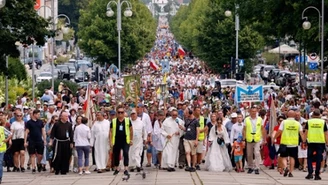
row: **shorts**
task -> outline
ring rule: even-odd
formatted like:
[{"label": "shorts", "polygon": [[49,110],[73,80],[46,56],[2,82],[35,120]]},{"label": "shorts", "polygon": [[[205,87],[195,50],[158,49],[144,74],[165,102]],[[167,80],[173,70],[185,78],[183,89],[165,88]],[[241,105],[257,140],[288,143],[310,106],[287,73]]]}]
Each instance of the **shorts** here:
[{"label": "shorts", "polygon": [[38,155],[43,155],[44,151],[44,143],[42,142],[29,142],[28,145],[28,147],[27,147],[29,155],[40,154]]},{"label": "shorts", "polygon": [[234,161],[236,162],[241,161],[243,156],[241,155],[237,156],[234,156]]},{"label": "shorts", "polygon": [[196,155],[197,150],[197,146],[194,145],[195,140],[184,140],[184,144],[183,142],[186,154],[188,152],[192,153],[190,154],[192,155]]},{"label": "shorts", "polygon": [[206,149],[207,148],[203,145],[203,141],[198,141],[198,144],[196,149],[196,153],[198,154],[202,154]]},{"label": "shorts", "polygon": [[280,153],[280,157],[294,157],[292,158],[297,159],[298,157],[298,149],[297,145],[296,147],[288,147],[285,145],[280,145],[279,151]]},{"label": "shorts", "polygon": [[25,151],[24,140],[25,139],[14,139],[16,140],[12,140],[12,151],[13,153],[23,151]]}]

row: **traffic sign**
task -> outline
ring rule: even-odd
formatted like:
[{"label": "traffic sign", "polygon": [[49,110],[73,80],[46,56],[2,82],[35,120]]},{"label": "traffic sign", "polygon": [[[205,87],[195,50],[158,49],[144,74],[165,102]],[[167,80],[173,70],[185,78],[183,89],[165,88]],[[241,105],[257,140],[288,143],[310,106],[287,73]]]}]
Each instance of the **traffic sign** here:
[{"label": "traffic sign", "polygon": [[243,68],[244,64],[244,59],[239,59],[239,66],[242,66]]},{"label": "traffic sign", "polygon": [[[295,56],[295,63],[299,63],[299,62],[303,63],[304,61],[304,56],[299,57],[301,56]],[[305,62],[308,62],[308,56],[305,56]]]},{"label": "traffic sign", "polygon": [[236,100],[238,103],[243,102],[260,102],[264,101],[263,88],[263,86],[261,85],[254,85],[250,86],[236,86]]}]

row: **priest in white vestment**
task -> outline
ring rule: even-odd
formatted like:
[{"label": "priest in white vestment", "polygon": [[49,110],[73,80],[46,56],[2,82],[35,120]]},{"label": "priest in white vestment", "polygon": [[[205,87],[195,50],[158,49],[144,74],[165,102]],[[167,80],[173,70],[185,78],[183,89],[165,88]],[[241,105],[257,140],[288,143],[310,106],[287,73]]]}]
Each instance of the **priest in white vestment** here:
[{"label": "priest in white vestment", "polygon": [[137,116],[137,113],[135,109],[133,109],[131,113],[131,120],[133,131],[133,145],[130,146],[129,153],[129,166],[133,168],[136,167],[138,172],[140,172],[141,162],[141,157],[143,149],[144,144],[146,143],[147,137],[147,133],[145,125],[141,119]]},{"label": "priest in white vestment", "polygon": [[171,117],[166,118],[163,123],[161,130],[161,134],[165,137],[162,155],[162,160],[161,165],[162,163],[162,168],[166,168],[170,172],[175,171],[174,167],[176,163],[176,159],[178,150],[179,143],[181,131],[178,125],[184,125],[183,121],[180,119],[178,119],[178,113],[176,109],[173,109],[171,113]]},{"label": "priest in white vestment", "polygon": [[96,116],[97,120],[93,125],[91,129],[91,136],[90,143],[93,148],[94,146],[95,152],[95,160],[98,171],[98,173],[101,173],[105,171],[108,158],[108,152],[110,148],[109,145],[109,135],[110,123],[108,120],[104,119],[104,114],[106,113],[101,112],[97,112]]}]

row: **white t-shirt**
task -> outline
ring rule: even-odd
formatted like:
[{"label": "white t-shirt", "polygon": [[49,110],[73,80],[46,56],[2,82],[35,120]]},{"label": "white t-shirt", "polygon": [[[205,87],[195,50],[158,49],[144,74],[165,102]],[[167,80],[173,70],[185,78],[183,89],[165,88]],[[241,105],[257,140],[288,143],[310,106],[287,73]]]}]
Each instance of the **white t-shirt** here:
[{"label": "white t-shirt", "polygon": [[12,131],[13,135],[12,138],[13,140],[18,139],[24,139],[25,125],[24,121],[18,122],[19,121],[14,121],[11,126],[10,128],[13,132]]}]

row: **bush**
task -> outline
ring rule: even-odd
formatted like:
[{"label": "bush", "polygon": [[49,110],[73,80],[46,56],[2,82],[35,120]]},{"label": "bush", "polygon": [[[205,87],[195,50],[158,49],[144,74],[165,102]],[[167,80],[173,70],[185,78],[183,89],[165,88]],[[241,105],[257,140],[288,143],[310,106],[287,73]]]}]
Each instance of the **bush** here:
[{"label": "bush", "polygon": [[68,62],[70,58],[68,57],[63,56],[59,56],[59,58],[58,56],[55,62],[57,64],[62,64]]},{"label": "bush", "polygon": [[[13,77],[14,78],[9,79],[8,84],[9,88],[8,89],[8,93],[9,103],[14,104],[18,96],[22,96],[26,91],[28,93],[29,97],[32,97],[32,82],[31,78],[29,78],[26,80],[19,81],[18,79]],[[4,76],[0,76],[0,103],[5,101],[5,78]],[[38,93],[37,90],[35,91],[36,95]]]},{"label": "bush", "polygon": [[[74,82],[65,80],[60,80],[56,79],[54,83],[55,88],[54,91],[57,92],[58,90],[59,83],[62,82],[75,94],[76,93],[78,88],[78,84]],[[51,88],[52,84],[52,82],[50,81],[42,81],[42,82],[37,84],[36,87],[38,89],[38,93],[37,96],[41,97],[43,94],[45,89],[47,89]]]},{"label": "bush", "polygon": [[17,78],[18,81],[26,80],[27,78],[27,74],[25,66],[20,62],[18,58],[13,58],[9,57],[8,64],[8,69],[10,69],[4,72],[7,73],[8,73],[9,79],[16,78]]}]

